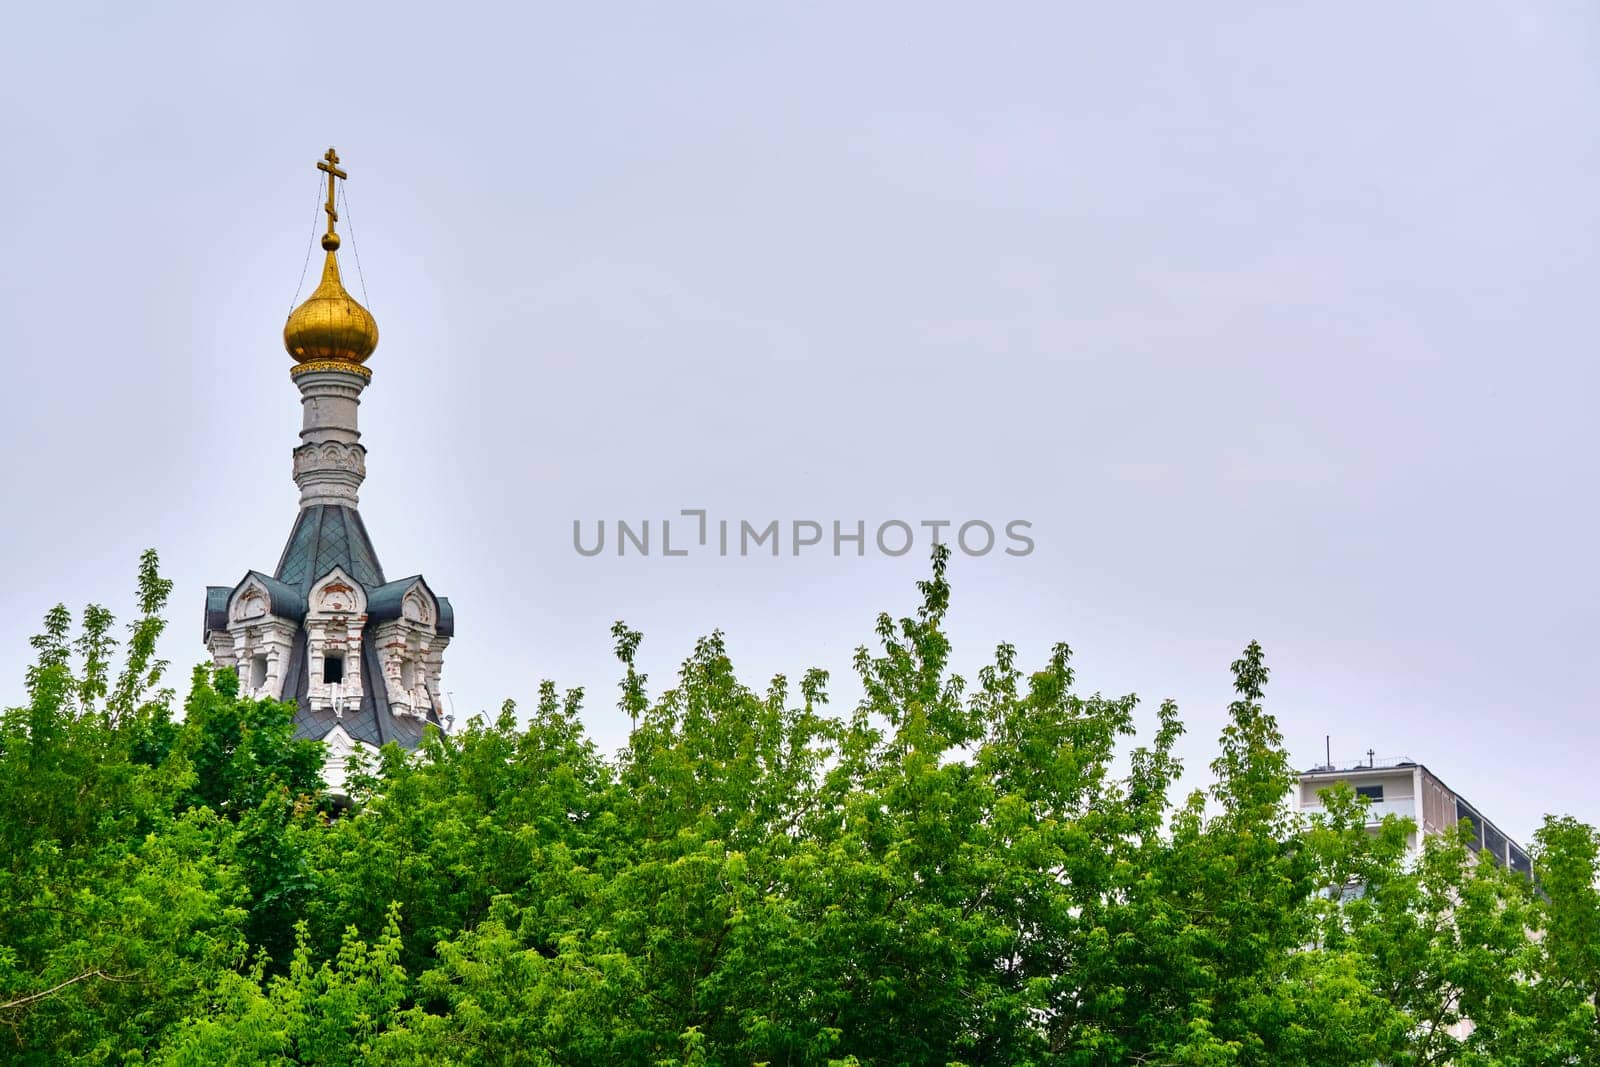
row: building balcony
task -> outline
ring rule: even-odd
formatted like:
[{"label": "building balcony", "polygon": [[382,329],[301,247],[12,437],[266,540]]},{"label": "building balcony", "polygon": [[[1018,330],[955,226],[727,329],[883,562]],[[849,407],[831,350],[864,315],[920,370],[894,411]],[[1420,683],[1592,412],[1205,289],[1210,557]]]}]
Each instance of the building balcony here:
[{"label": "building balcony", "polygon": [[[1389,815],[1416,820],[1417,814],[1414,799],[1410,797],[1399,797],[1378,801],[1371,801],[1368,811],[1368,824],[1376,824]],[[1320,804],[1300,806],[1300,811],[1308,815],[1325,815],[1326,807]]]}]

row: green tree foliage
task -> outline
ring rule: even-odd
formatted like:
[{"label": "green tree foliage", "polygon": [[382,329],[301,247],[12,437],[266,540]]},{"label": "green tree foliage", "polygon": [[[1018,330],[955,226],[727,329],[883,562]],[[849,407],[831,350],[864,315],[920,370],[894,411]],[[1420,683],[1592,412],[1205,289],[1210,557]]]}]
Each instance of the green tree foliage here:
[{"label": "green tree foliage", "polygon": [[0,716],[0,973],[0,1056],[11,1062],[48,1064],[116,1060],[152,1046],[187,1013],[197,1009],[217,974],[246,962],[241,891],[227,829],[208,811],[186,809],[177,802],[192,782],[192,771],[173,747],[178,730],[169,719],[170,694],[157,690],[164,666],[152,658],[169,583],[159,578],[153,553],[142,560],[138,590],[140,617],[133,623],[124,668],[112,679],[111,615],[99,606],[85,610],[80,638],[71,640],[71,616],[61,606],[52,610],[34,643],[39,658],[26,679],[29,702]]},{"label": "green tree foliage", "polygon": [[1235,693],[1206,788],[1177,800],[1179,711],[1164,703],[1141,739],[1136,698],[1079,693],[1065,645],[1028,670],[1006,644],[969,681],[951,672],[945,553],[938,553],[913,615],[881,618],[854,662],[863,698],[842,716],[829,711],[826,675],[815,671],[753,688],[738,679],[720,632],[698,641],[669,688],[654,695],[635,662],[643,637],[620,622],[612,632],[629,743],[613,757],[597,752],[580,724],[581,693],[544,684],[526,715],[510,704],[408,755],[392,748],[350,769],[348,803],[335,807],[319,788],[320,746],[293,741],[291,705],[241,698],[231,672],[198,671],[178,720],[153,652],[167,589],[149,555],[141,564],[138,617],[122,650],[105,609],[47,615],[23,704],[0,719],[0,1058],[11,1062],[924,1065],[1586,1064],[1600,1062],[1600,835],[1574,819],[1549,819],[1535,841],[1536,880],[1477,859],[1466,838],[1431,838],[1413,853],[1402,821],[1369,829],[1363,800],[1336,788],[1315,820],[1292,814],[1284,801],[1295,778],[1266,699],[1267,664],[1255,643],[1233,665]]}]

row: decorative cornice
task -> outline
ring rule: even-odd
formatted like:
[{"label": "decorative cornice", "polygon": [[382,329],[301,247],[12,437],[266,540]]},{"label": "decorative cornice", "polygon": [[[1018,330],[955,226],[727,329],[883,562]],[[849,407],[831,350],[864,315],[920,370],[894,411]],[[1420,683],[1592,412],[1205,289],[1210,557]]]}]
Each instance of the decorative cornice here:
[{"label": "decorative cornice", "polygon": [[356,474],[359,480],[364,478],[366,471],[364,462],[365,448],[359,444],[348,444],[336,441],[308,442],[293,450],[293,475],[298,485],[305,475],[315,472],[328,471],[340,471]]},{"label": "decorative cornice", "polygon": [[312,360],[297,364],[290,372],[292,379],[306,373],[319,372],[342,372],[354,374],[368,380],[373,376],[371,370],[359,364],[340,360]]}]

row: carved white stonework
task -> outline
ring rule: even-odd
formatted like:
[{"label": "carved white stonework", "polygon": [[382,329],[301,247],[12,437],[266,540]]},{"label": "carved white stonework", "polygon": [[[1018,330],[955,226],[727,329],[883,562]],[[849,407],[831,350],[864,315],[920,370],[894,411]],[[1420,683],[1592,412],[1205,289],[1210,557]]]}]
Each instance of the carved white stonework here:
[{"label": "carved white stonework", "polygon": [[365,753],[369,761],[376,766],[378,751],[372,744],[350,737],[342,725],[336,725],[322,740],[325,746],[325,755],[322,776],[330,792],[336,795],[346,795],[346,768],[350,756],[357,751]]},{"label": "carved white stonework", "polygon": [[227,605],[227,630],[211,630],[206,642],[219,666],[234,666],[239,676],[241,694],[253,698],[282,699],[285,676],[297,626],[293,620],[272,615],[270,593],[260,579],[251,575],[234,590]]},{"label": "carved white stonework", "polygon": [[442,692],[441,685],[441,678],[444,653],[450,638],[436,635],[423,656],[427,691],[438,719],[442,722],[445,717],[445,709],[439,697]]},{"label": "carved white stonework", "polygon": [[357,415],[360,395],[368,380],[357,373],[335,370],[323,370],[297,375],[294,380],[302,395],[303,423],[300,446],[293,451],[293,476],[301,491],[301,506],[329,503],[355,507],[358,503],[357,492],[365,477],[365,449],[360,445]]},{"label": "carved white stonework", "polygon": [[303,487],[311,482],[350,485],[352,493],[365,477],[365,448],[359,444],[351,445],[340,442],[328,441],[320,443],[310,443],[299,446],[293,451],[293,474],[297,484]]},{"label": "carved white stonework", "polygon": [[402,616],[409,621],[431,625],[433,621],[434,613],[429,599],[421,590],[414,586],[405,596],[402,603]]},{"label": "carved white stonework", "polygon": [[270,606],[270,598],[261,584],[252,579],[251,584],[235,599],[230,612],[230,622],[242,622],[259,618],[268,614]]},{"label": "carved white stonework", "polygon": [[357,605],[363,597],[358,587],[344,580],[342,573],[314,589],[315,600],[311,610],[325,614],[348,614],[358,610]]},{"label": "carved white stonework", "polygon": [[232,643],[230,660],[239,673],[241,694],[254,699],[282,699],[285,679],[292,648],[296,626],[292,620],[269,617],[257,623],[230,623],[228,637]]},{"label": "carved white stonework", "polygon": [[[367,597],[362,586],[337,566],[312,586],[308,600],[309,607],[305,622],[307,642],[309,688],[307,698],[313,709],[331,710],[341,717],[345,711],[359,707],[364,689],[361,671],[361,636],[367,620]],[[336,682],[324,676],[328,656],[342,657],[342,679]]]},{"label": "carved white stonework", "polygon": [[226,630],[211,629],[206,636],[206,646],[212,657],[215,665],[220,668],[233,667],[237,668],[233,638]]},{"label": "carved white stonework", "polygon": [[450,639],[437,632],[438,607],[431,592],[419,579],[402,597],[401,618],[385,621],[374,628],[374,638],[391,707],[397,713],[425,719],[430,713],[442,719],[443,711],[439,699],[443,654]]}]

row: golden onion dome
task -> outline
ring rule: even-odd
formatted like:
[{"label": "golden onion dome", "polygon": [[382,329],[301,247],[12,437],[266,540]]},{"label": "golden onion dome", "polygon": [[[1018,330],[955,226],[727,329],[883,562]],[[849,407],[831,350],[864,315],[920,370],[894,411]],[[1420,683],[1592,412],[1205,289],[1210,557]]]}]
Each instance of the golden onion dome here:
[{"label": "golden onion dome", "polygon": [[346,291],[341,282],[335,252],[338,246],[338,235],[330,233],[323,238],[323,247],[327,250],[321,281],[311,295],[290,313],[284,329],[284,345],[298,365],[329,362],[360,365],[370,357],[378,342],[378,330],[374,317]]}]

